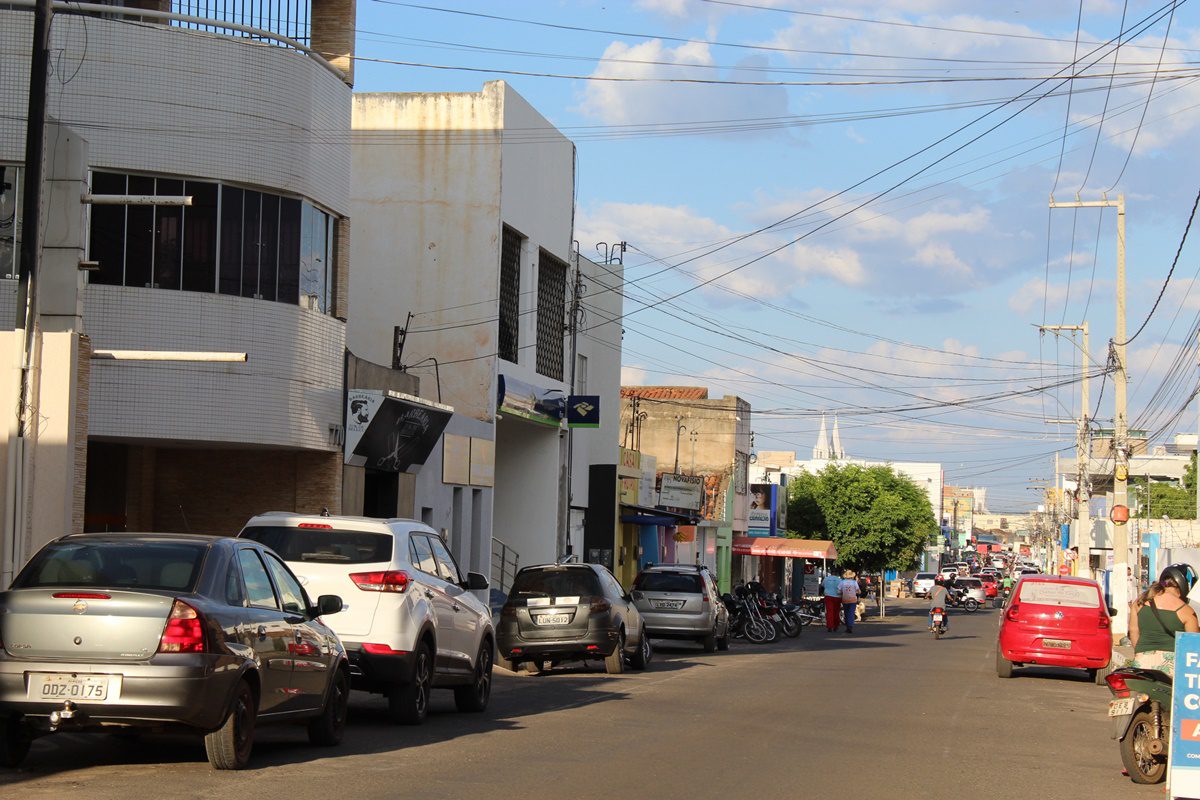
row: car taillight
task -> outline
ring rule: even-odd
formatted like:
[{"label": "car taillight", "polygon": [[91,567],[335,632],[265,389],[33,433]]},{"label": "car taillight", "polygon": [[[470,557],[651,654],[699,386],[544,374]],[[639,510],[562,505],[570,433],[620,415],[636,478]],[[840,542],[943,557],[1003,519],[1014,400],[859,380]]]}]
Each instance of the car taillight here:
[{"label": "car taillight", "polygon": [[332,530],[333,528],[332,524],[320,523],[299,523],[297,527],[303,529],[313,529]]},{"label": "car taillight", "polygon": [[177,598],[173,604],[160,640],[159,653],[205,653],[204,620],[198,611]]},{"label": "car taillight", "polygon": [[1118,673],[1113,673],[1105,677],[1105,680],[1112,692],[1119,697],[1126,697],[1130,695],[1130,690],[1125,680],[1124,676]]},{"label": "car taillight", "polygon": [[1014,602],[1007,611],[1005,615],[1007,619],[1014,622],[1018,620],[1020,604]]},{"label": "car taillight", "polygon": [[611,609],[611,605],[607,600],[599,599],[594,599],[590,605],[590,612],[594,614],[607,612]]},{"label": "car taillight", "polygon": [[1104,608],[1100,610],[1098,622],[1101,629],[1111,629],[1111,620]]},{"label": "car taillight", "polygon": [[106,600],[111,599],[110,594],[95,592],[57,592],[51,596],[56,599],[77,599]]},{"label": "car taillight", "polygon": [[378,655],[406,655],[409,651],[396,650],[385,644],[377,643],[367,643],[363,642],[361,646],[366,653]]},{"label": "car taillight", "polygon": [[402,593],[406,591],[410,579],[406,572],[389,570],[359,573],[353,573],[349,577],[359,590],[381,592],[395,592]]}]

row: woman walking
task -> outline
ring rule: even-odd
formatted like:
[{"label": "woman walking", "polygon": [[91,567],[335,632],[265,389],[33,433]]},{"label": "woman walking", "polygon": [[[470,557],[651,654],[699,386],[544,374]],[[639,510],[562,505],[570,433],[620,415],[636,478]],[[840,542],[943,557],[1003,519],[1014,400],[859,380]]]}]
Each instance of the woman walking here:
[{"label": "woman walking", "polygon": [[839,586],[840,599],[844,615],[844,621],[847,635],[853,633],[860,590],[859,584],[856,578],[856,573],[850,569],[843,573],[843,578]]},{"label": "woman walking", "polygon": [[839,618],[841,611],[840,589],[841,581],[835,573],[835,568],[831,567],[829,572],[822,581],[822,592],[825,608],[826,623],[827,633],[834,633],[840,625]]},{"label": "woman walking", "polygon": [[1175,649],[1174,637],[1179,632],[1200,632],[1200,620],[1187,602],[1188,592],[1196,583],[1196,573],[1189,564],[1174,564],[1165,568],[1158,579],[1133,605],[1129,619],[1129,637],[1134,646],[1134,658],[1131,665],[1146,669],[1156,669],[1173,676]]}]

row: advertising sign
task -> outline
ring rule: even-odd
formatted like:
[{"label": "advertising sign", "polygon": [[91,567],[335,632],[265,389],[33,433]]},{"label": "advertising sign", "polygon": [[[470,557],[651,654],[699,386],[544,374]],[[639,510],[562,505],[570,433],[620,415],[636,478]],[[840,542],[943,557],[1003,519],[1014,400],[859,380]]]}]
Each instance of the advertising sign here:
[{"label": "advertising sign", "polygon": [[[779,487],[773,484],[765,483],[758,483],[750,485],[750,506],[751,520],[756,518],[755,511],[766,510],[769,515],[766,533],[761,535],[776,535],[781,528],[778,517],[779,495]],[[756,525],[752,524],[749,526],[752,530]]]},{"label": "advertising sign", "polygon": [[769,509],[765,509],[751,508],[748,513],[748,528],[747,532],[748,536],[770,536],[771,532],[771,514]]},{"label": "advertising sign", "polygon": [[570,395],[567,401],[567,420],[569,428],[600,428],[600,405],[601,399],[599,395]]},{"label": "advertising sign", "polygon": [[392,472],[402,472],[423,464],[440,438],[453,412],[452,407],[430,402],[417,397],[392,391],[355,390],[347,393],[345,459],[347,464]]},{"label": "advertising sign", "polygon": [[703,496],[703,478],[699,476],[690,476],[664,473],[661,478],[661,483],[659,504],[666,507],[697,510],[701,507]]},{"label": "advertising sign", "polygon": [[659,504],[656,482],[657,472],[657,459],[653,456],[642,454],[641,459],[641,475],[638,490],[638,504],[644,507],[651,508]]},{"label": "advertising sign", "polygon": [[1168,797],[1177,800],[1200,797],[1200,633],[1181,632],[1175,635],[1175,671],[1173,684],[1167,789]]}]

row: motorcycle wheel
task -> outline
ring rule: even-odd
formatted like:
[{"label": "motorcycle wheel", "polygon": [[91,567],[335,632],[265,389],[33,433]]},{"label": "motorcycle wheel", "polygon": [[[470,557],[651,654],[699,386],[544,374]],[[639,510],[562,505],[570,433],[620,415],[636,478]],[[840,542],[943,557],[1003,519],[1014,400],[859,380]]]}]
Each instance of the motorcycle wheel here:
[{"label": "motorcycle wheel", "polygon": [[1125,739],[1120,742],[1120,751],[1123,764],[1132,782],[1140,784],[1156,784],[1164,780],[1167,768],[1166,759],[1152,755],[1149,751],[1150,742],[1154,739],[1152,716],[1148,710],[1142,709],[1135,714]]},{"label": "motorcycle wheel", "polygon": [[778,627],[770,619],[764,619],[762,624],[766,627],[767,635],[765,641],[767,643],[775,643],[780,637],[780,633]]},{"label": "motorcycle wheel", "polygon": [[783,620],[783,633],[790,638],[795,638],[799,636],[801,631],[801,623],[797,617],[789,615],[784,615]]},{"label": "motorcycle wheel", "polygon": [[968,598],[963,602],[963,606],[967,612],[973,613],[978,610],[979,606],[979,602],[973,598]]},{"label": "motorcycle wheel", "polygon": [[940,626],[934,626],[932,629],[933,636],[935,640],[940,638],[942,631]]},{"label": "motorcycle wheel", "polygon": [[768,632],[763,623],[752,619],[747,621],[743,624],[741,632],[745,639],[755,644],[760,644],[767,641]]}]

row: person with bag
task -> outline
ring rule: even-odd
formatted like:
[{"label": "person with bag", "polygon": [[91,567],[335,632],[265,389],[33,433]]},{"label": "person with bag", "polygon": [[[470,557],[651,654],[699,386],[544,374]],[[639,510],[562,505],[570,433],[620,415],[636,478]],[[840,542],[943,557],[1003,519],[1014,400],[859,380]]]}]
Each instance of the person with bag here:
[{"label": "person with bag", "polygon": [[1179,632],[1200,632],[1200,621],[1187,601],[1189,591],[1195,585],[1197,578],[1195,570],[1188,564],[1174,564],[1164,568],[1157,582],[1153,583],[1133,604],[1129,618],[1129,637],[1134,646],[1134,658],[1130,665],[1146,669],[1156,669],[1173,676],[1174,666],[1175,635]]},{"label": "person with bag", "polygon": [[848,570],[843,573],[843,578],[839,585],[839,593],[847,634],[853,633],[860,591],[859,585],[854,571]]},{"label": "person with bag", "polygon": [[840,587],[841,581],[835,573],[836,567],[831,567],[829,572],[822,581],[822,592],[825,609],[826,627],[828,633],[836,632],[840,624],[841,603],[840,594]]}]

